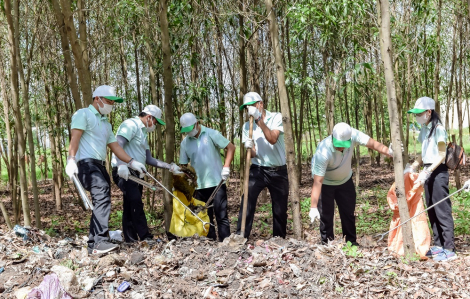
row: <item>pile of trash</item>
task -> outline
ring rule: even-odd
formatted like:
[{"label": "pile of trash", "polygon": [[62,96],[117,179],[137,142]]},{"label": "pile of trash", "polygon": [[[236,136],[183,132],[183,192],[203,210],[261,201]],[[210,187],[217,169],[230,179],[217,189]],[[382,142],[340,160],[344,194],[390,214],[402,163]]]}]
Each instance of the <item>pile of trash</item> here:
[{"label": "pile of trash", "polygon": [[470,256],[464,252],[459,253],[459,259],[446,263],[438,263],[431,261],[409,261],[396,258],[387,251],[385,242],[373,247],[357,247],[338,241],[325,245],[291,239],[272,238],[268,240],[249,241],[237,235],[232,235],[221,244],[199,236],[169,241],[160,241],[153,245],[143,242],[133,245],[122,244],[119,252],[103,256],[88,256],[86,248],[86,237],[60,239],[52,238],[40,231],[18,231],[0,232],[0,268],[5,269],[0,275],[0,298],[135,298],[260,298],[385,297],[389,298],[448,297],[470,298]]}]

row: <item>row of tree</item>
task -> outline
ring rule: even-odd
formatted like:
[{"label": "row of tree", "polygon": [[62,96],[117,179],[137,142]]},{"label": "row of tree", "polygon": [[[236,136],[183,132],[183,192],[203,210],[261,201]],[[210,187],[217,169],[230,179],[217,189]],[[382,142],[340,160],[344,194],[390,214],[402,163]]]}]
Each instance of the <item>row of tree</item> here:
[{"label": "row of tree", "polygon": [[[180,116],[187,111],[195,113],[206,125],[219,130],[233,142],[239,145],[240,129],[246,118],[238,108],[246,91],[256,91],[261,95],[268,110],[282,112],[285,117],[287,151],[294,212],[298,214],[298,188],[302,163],[314,153],[315,145],[329,134],[336,122],[344,121],[385,143],[391,140],[390,118],[383,56],[380,51],[379,8],[383,3],[363,0],[317,0],[279,1],[241,0],[236,1],[166,0],[49,0],[27,1],[3,0],[0,18],[0,95],[4,116],[0,121],[1,155],[9,179],[4,184],[12,202],[14,223],[19,223],[22,212],[25,225],[31,225],[28,196],[33,193],[35,225],[41,227],[36,177],[47,178],[51,169],[56,209],[62,209],[61,194],[67,183],[63,173],[72,113],[91,103],[92,89],[103,84],[114,85],[126,100],[109,117],[115,128],[125,119],[137,114],[146,105],[152,103],[162,108],[167,126],[158,128],[149,141],[156,157],[167,161],[177,161],[178,148],[182,137],[177,130]],[[470,114],[468,85],[470,32],[470,0],[402,0],[390,4],[390,24],[393,49],[389,49],[396,93],[396,109],[399,133],[405,147],[404,163],[408,158],[408,147],[412,136],[409,129],[414,120],[405,113],[418,97],[427,95],[436,99],[447,129],[457,118],[460,144],[463,137],[463,115]],[[165,218],[167,225],[171,216],[171,199],[165,197]],[[244,151],[240,144],[240,158],[234,164],[235,169],[244,169]],[[380,157],[369,151],[372,163],[380,163]],[[170,177],[163,173],[164,184],[170,184]],[[359,177],[359,159],[356,159],[357,173]],[[300,222],[296,221],[295,226],[300,232]],[[357,148],[356,158],[361,154]]]}]

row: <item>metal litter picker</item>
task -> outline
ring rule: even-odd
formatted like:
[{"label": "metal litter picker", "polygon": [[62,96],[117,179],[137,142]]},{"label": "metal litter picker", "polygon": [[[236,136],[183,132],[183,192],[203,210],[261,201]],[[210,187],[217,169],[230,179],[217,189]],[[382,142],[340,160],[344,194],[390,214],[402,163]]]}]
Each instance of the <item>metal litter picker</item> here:
[{"label": "metal litter picker", "polygon": [[460,189],[456,191],[444,198],[427,208],[414,216],[410,218],[406,221],[402,223],[394,228],[382,234],[379,234],[374,237],[375,238],[380,238],[376,241],[378,242],[382,240],[386,235],[400,227],[406,223],[417,217],[423,213],[427,211],[437,205],[441,203],[452,196],[461,191],[465,189],[465,186]]},{"label": "metal litter picker", "polygon": [[95,209],[94,208],[92,203],[88,197],[84,188],[80,182],[76,174],[75,173],[72,177],[72,179],[76,188],[77,188],[79,194],[82,199],[83,202],[86,210],[90,209],[91,210]]},{"label": "metal litter picker", "polygon": [[194,215],[198,220],[202,222],[204,231],[208,231],[207,230],[205,226],[207,224],[214,226],[214,225],[209,222],[207,222],[203,220],[194,212],[187,206],[177,197],[171,192],[160,182],[154,178],[151,174],[146,171],[142,169],[143,173],[144,173],[152,179],[159,185],[168,193],[174,198],[186,209],[190,211],[190,213]]}]

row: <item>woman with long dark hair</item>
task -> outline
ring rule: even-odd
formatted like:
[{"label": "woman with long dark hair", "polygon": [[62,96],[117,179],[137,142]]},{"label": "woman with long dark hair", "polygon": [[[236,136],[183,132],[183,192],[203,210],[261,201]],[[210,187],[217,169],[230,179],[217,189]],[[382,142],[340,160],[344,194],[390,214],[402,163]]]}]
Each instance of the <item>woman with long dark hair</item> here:
[{"label": "woman with long dark hair", "polygon": [[[422,149],[421,156],[413,163],[412,168],[417,171],[422,161],[424,167],[414,184],[417,185],[424,185],[426,204],[428,207],[449,195],[449,177],[448,168],[445,163],[447,136],[447,132],[442,124],[439,116],[435,109],[435,101],[428,97],[421,97],[416,102],[414,108],[408,111],[408,113],[413,113],[417,122],[421,125],[421,129],[418,139],[422,144]],[[431,226],[433,232],[434,244],[427,253],[426,256],[432,258],[436,261],[448,261],[458,258],[455,252],[454,237],[454,223],[452,213],[452,208],[450,199],[448,199],[428,211],[428,215]]]}]

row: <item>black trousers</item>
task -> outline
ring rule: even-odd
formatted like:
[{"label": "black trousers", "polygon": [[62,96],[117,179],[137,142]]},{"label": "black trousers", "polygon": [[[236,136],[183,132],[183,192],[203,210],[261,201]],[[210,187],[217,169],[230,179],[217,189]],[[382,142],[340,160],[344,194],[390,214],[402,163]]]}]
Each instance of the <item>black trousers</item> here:
[{"label": "black trousers", "polygon": [[335,186],[327,185],[323,184],[318,204],[318,208],[320,215],[320,233],[322,242],[326,243],[330,240],[334,240],[334,219],[335,207],[334,203],[336,200],[340,216],[343,234],[346,238],[346,242],[350,242],[352,243],[356,242],[356,234],[355,215],[354,215],[356,204],[356,192],[352,177],[348,181],[341,185]]},{"label": "black trousers", "polygon": [[[455,249],[454,240],[454,223],[452,215],[452,207],[450,198],[428,210],[428,215],[433,233],[434,243],[435,246],[440,246],[451,251]],[[429,179],[425,182],[424,187],[426,203],[428,207],[449,195],[449,178],[448,167],[444,164],[440,164],[432,173]]]},{"label": "black trousers", "polygon": [[[286,237],[287,216],[287,212],[289,188],[287,169],[286,165],[275,168],[263,167],[253,164],[250,166],[249,182],[248,201],[245,231],[244,237],[248,238],[251,232],[258,197],[261,191],[266,187],[267,187],[270,193],[272,202],[273,224],[273,235],[274,237],[278,236],[284,238]],[[241,227],[243,208],[244,197],[242,194],[242,197],[237,225],[237,234],[241,234]]]},{"label": "black trousers", "polygon": [[[122,224],[124,239],[127,242],[134,242],[148,238],[153,238],[153,236],[149,230],[144,210],[144,205],[142,201],[142,194],[143,186],[131,180],[125,180],[118,176],[117,171],[117,166],[112,169],[113,180],[123,193],[123,207]],[[130,169],[131,174],[138,177],[138,175],[135,171]]]},{"label": "black trousers", "polygon": [[111,210],[111,193],[110,184],[111,184],[109,175],[106,170],[105,166],[92,162],[78,161],[78,177],[82,185],[91,195],[92,202],[94,206],[90,222],[88,246],[89,248],[93,248],[95,244],[105,241],[109,241],[108,223]]},{"label": "black trousers", "polygon": [[[217,223],[219,241],[222,242],[225,238],[230,236],[230,223],[228,218],[227,207],[227,191],[226,186],[227,185],[223,184],[218,191],[215,196],[212,202],[214,207],[208,209],[208,215],[210,219],[210,223],[214,224],[214,213]],[[207,188],[196,190],[194,198],[204,202],[207,202],[216,187]],[[212,239],[217,240],[217,238],[214,226],[211,225],[208,233],[207,237]]]}]

